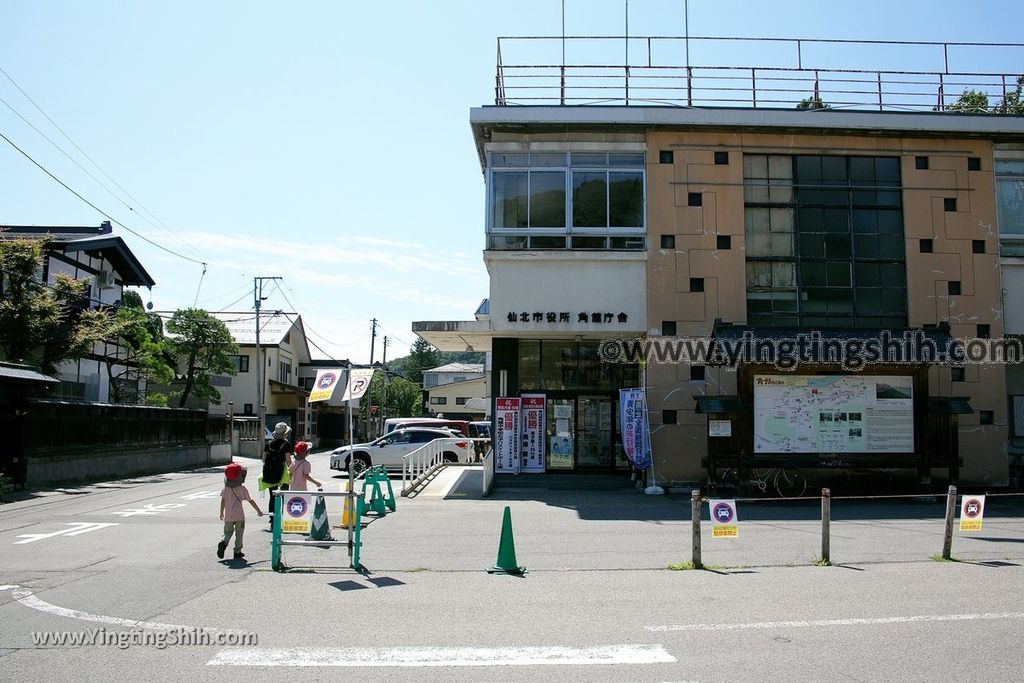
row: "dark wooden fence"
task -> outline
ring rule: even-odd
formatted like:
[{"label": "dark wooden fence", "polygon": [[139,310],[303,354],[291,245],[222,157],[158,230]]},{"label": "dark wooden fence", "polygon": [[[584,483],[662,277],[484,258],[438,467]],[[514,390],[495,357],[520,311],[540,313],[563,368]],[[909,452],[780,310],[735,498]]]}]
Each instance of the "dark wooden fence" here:
[{"label": "dark wooden fence", "polygon": [[25,455],[67,454],[102,450],[154,448],[174,446],[196,446],[224,442],[228,435],[226,419],[209,418],[205,411],[182,409],[80,403],[45,400],[29,402],[27,413],[23,417],[23,447]]}]

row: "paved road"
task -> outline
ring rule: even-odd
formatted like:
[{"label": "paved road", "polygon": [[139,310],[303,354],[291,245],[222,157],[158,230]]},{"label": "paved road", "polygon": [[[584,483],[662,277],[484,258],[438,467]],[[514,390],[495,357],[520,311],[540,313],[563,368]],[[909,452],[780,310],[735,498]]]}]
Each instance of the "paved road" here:
[{"label": "paved road", "polygon": [[[0,669],[5,680],[172,679],[248,680],[272,671],[258,667],[302,664],[322,667],[296,670],[303,678],[486,681],[529,680],[916,680],[973,677],[1016,679],[1024,658],[1018,636],[1024,624],[1024,516],[1013,499],[990,499],[983,533],[955,538],[956,564],[928,560],[941,549],[942,503],[911,501],[836,502],[832,556],[842,567],[815,567],[820,531],[816,505],[806,503],[740,504],[740,538],[714,541],[705,525],[703,558],[713,571],[667,571],[665,565],[689,559],[689,499],[682,496],[649,497],[632,492],[598,493],[518,491],[480,500],[478,470],[450,467],[417,498],[398,500],[399,512],[367,524],[362,553],[365,573],[351,571],[343,549],[287,549],[289,566],[318,568],[281,575],[267,570],[269,535],[250,510],[245,563],[217,562],[219,470],[185,472],[54,491],[0,507]],[[207,628],[206,638],[225,638],[238,631],[258,634],[257,646],[38,646],[31,632],[66,631],[112,639],[131,630],[136,619],[147,634],[165,633],[177,626]],[[504,506],[511,507],[517,556],[530,572],[523,578],[482,572],[495,560]],[[326,467],[326,455],[315,455],[314,476],[339,484]]]}]

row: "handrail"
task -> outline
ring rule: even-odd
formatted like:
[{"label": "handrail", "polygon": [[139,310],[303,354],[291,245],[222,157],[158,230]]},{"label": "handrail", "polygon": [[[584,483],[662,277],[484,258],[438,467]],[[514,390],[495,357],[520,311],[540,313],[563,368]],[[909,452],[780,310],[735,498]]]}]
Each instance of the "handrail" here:
[{"label": "handrail", "polygon": [[[945,111],[966,89],[982,90],[994,98],[1007,96],[1007,83],[1016,84],[1019,72],[982,71],[956,68],[956,62],[968,66],[983,50],[1015,48],[1024,56],[1024,43],[995,43],[676,36],[507,36],[498,38],[497,81],[501,87],[496,105],[632,105],[794,107],[801,103],[809,108]],[[564,56],[558,64],[541,57],[531,63],[530,56],[551,54],[535,47],[545,41],[610,41],[606,54],[617,54],[612,46],[624,42],[640,48],[641,55],[622,64],[573,63]],[[770,48],[774,58],[752,65],[724,63],[717,66],[685,64],[671,45],[683,41],[721,44],[725,54],[735,53],[734,43],[783,45]],[[904,62],[911,68],[863,69],[856,65],[876,58],[879,46],[913,46],[918,50]],[[807,46],[834,44],[854,49],[857,54],[840,53],[809,58]],[[836,88],[833,83],[864,83],[864,88]],[[951,53],[955,62],[950,70]],[[1008,59],[1006,68],[1016,61]],[[853,74],[860,78],[841,78]]]},{"label": "handrail", "polygon": [[482,463],[482,469],[483,473],[482,480],[482,496],[488,496],[493,486],[494,474],[494,463],[495,461],[493,448],[489,448],[484,456]]},{"label": "handrail", "polygon": [[[401,495],[406,496],[417,487],[439,468],[447,464],[444,460],[444,453],[451,451],[465,451],[465,460],[460,459],[459,462],[470,463],[474,457],[474,450],[471,444],[478,442],[490,442],[489,438],[452,437],[436,439],[403,456],[402,488]],[[460,443],[464,445],[460,448],[456,445]]]}]

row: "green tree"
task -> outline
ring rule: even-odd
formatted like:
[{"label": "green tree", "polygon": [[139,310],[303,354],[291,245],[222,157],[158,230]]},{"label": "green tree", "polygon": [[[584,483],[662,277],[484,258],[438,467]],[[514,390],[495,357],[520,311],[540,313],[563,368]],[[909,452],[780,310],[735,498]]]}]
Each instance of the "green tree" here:
[{"label": "green tree", "polygon": [[369,389],[366,395],[371,405],[380,406],[385,415],[392,417],[416,417],[423,414],[421,386],[402,377],[393,375],[389,379],[385,372],[377,371],[374,376]]},{"label": "green tree", "polygon": [[110,390],[111,403],[139,403],[141,399],[148,403],[166,404],[166,396],[162,401],[155,396],[151,399],[134,391],[127,391],[126,386],[131,380],[168,385],[174,380],[173,358],[169,358],[164,346],[161,321],[158,315],[146,313],[140,296],[136,292],[128,291],[122,295],[122,304],[109,319],[108,339],[117,340],[123,353],[115,357],[105,357],[105,362]]},{"label": "green tree", "polygon": [[106,339],[108,314],[105,310],[89,308],[86,282],[76,280],[64,274],[57,274],[50,285],[41,280],[46,240],[26,239],[0,239],[0,272],[2,276],[2,296],[0,300],[0,354],[5,360],[37,366],[45,373],[54,374],[62,361],[80,359],[93,352],[96,344]]},{"label": "green tree", "polygon": [[410,350],[410,355],[404,359],[402,374],[409,381],[422,387],[422,377],[423,371],[440,366],[440,353],[423,338],[417,338]]},{"label": "green tree", "polygon": [[211,384],[211,376],[223,374],[234,375],[237,371],[232,356],[237,355],[239,350],[226,325],[203,310],[197,309],[179,309],[166,324],[169,335],[167,342],[168,346],[183,368],[183,388],[179,397],[179,407],[185,407],[188,398],[192,395],[218,403],[221,395]]},{"label": "green tree", "polygon": [[989,94],[983,91],[973,90],[965,90],[953,104],[949,106],[947,110],[968,113],[989,113],[1019,115],[1024,115],[1024,74],[1017,78],[1015,89],[1010,91],[995,105],[990,105]]},{"label": "green tree", "polygon": [[831,106],[823,101],[818,95],[802,99],[797,105],[795,109],[802,110],[831,109]]}]

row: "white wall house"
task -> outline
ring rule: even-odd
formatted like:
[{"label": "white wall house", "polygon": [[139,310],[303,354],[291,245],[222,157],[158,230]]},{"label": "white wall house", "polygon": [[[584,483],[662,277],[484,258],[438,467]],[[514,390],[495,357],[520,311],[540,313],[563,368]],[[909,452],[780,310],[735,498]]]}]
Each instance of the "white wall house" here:
[{"label": "white wall house", "polygon": [[[125,286],[153,288],[155,283],[121,237],[114,235],[110,223],[105,221],[97,227],[33,226],[0,226],[0,239],[47,239],[42,278],[47,285],[53,285],[59,273],[89,284],[86,294],[89,308],[111,307],[120,304]],[[58,369],[57,377],[61,383],[55,395],[64,398],[104,403],[111,401],[110,381],[120,383],[123,402],[135,403],[144,401],[146,386],[128,366],[116,361],[126,359],[127,353],[116,341],[96,345],[92,354],[80,360],[64,362]]]}]

